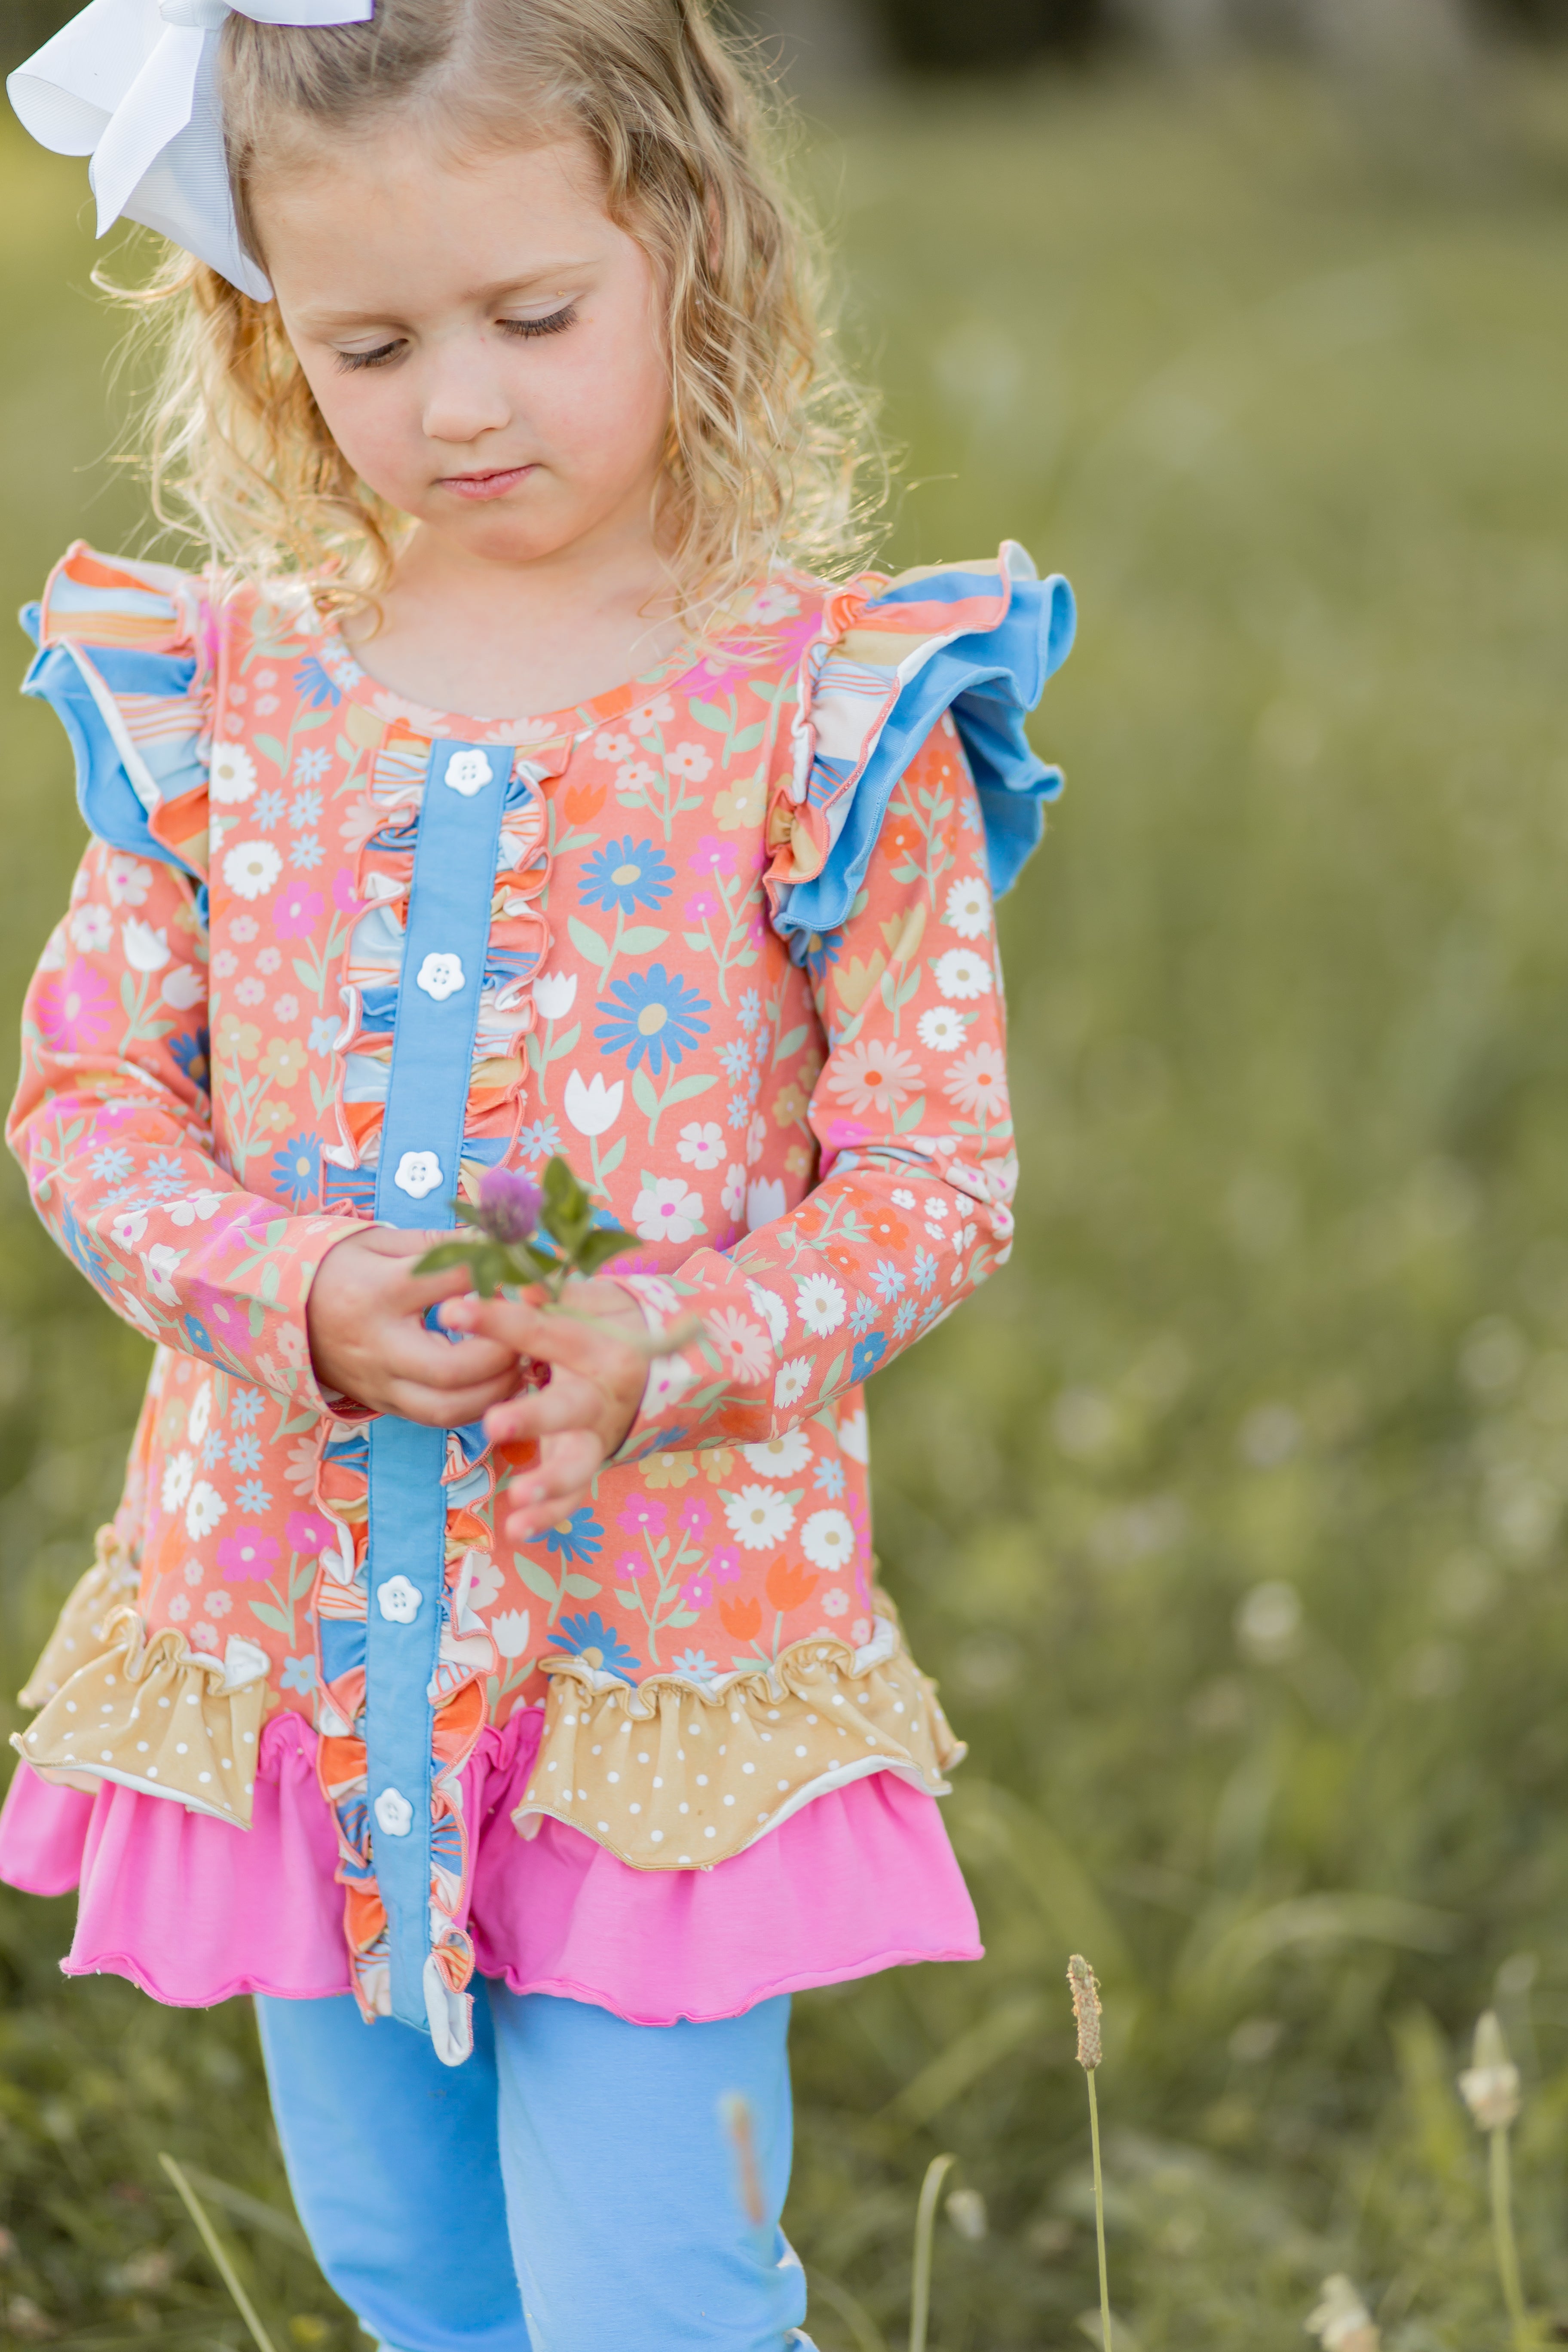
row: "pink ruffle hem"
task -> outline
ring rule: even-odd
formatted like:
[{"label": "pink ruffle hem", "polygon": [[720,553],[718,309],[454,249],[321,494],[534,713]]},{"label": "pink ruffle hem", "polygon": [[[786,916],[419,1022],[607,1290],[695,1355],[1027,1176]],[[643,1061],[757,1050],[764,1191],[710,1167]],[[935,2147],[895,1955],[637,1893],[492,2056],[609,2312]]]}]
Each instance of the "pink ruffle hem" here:
[{"label": "pink ruffle hem", "polygon": [[[474,1845],[467,1920],[480,1972],[517,1990],[574,1997],[647,2025],[733,2017],[770,1996],[857,1978],[903,1963],[980,1958],[978,1923],[933,1798],[884,1771],[821,1796],[747,1850],[705,1871],[635,1871],[582,1832],[547,1818],[536,1838],[523,1841],[510,1824],[538,1743],[542,1717],[527,1710],[482,1738],[463,1776]],[[316,1999],[350,1990],[332,1824],[315,1777],[315,1735],[297,1712],[276,1714],[264,1731],[249,1832],[107,1781],[93,1797],[49,1784],[20,1762],[0,1817],[0,1880],[28,1893],[54,1896],[79,1887],[78,1921],[66,1974],[119,1973],[164,2004],[202,2007],[247,1992]]]}]

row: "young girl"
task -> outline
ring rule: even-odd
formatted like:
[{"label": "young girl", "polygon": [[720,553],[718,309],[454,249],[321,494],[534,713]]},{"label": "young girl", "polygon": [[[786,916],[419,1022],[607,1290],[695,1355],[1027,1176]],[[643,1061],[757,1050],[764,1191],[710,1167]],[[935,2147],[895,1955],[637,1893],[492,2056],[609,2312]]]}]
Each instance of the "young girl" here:
[{"label": "young girl", "polygon": [[[805,2342],[805,2282],[778,2225],[789,2172],[788,1995],[901,1963],[978,1956],[976,1924],[933,1802],[961,1751],[872,1578],[863,1380],[963,1299],[1007,1253],[1014,1173],[991,901],[1035,845],[1056,778],[1027,750],[1021,719],[1071,638],[1071,599],[1009,545],[998,560],[832,587],[807,571],[843,534],[847,442],[815,329],[805,253],[760,164],[746,87],[697,0],[96,0],[11,82],[22,119],[50,145],[90,153],[100,209],[163,231],[167,362],[155,460],[213,551],[202,575],[70,549],[28,616],[40,651],[27,680],[69,732],[90,843],[29,995],[12,1136],[43,1219],[108,1301],[157,1344],[122,1502],[33,1677],[0,1851],[11,1884],[81,1894],[70,1971],[114,1970],[178,2005],[253,1993],[292,2189],[325,2273],[375,2337],[398,2352],[760,2352]],[[557,1317],[415,1265],[488,1175],[563,1154],[638,1246]],[[755,2169],[734,2160],[735,2094],[749,2111]]]}]

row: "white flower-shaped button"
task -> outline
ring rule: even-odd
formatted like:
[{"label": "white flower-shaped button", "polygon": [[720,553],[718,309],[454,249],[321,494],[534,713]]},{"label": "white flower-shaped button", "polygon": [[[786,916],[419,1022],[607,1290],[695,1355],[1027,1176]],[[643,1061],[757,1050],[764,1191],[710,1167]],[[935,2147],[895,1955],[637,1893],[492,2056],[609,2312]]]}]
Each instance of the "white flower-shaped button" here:
[{"label": "white flower-shaped button", "polygon": [[422,1595],[409,1579],[399,1573],[377,1586],[376,1598],[381,1615],[388,1622],[399,1624],[412,1623],[419,1612]]},{"label": "white flower-shaped button", "polygon": [[409,1801],[396,1789],[389,1786],[379,1794],[374,1802],[374,1811],[378,1826],[389,1836],[401,1837],[408,1834],[413,1820],[413,1808]]},{"label": "white flower-shaped button", "polygon": [[481,750],[467,749],[454,754],[447,764],[445,778],[447,785],[465,797],[471,797],[492,781],[494,772],[490,761]]},{"label": "white flower-shaped button", "polygon": [[442,1182],[442,1168],[437,1155],[429,1151],[407,1151],[401,1155],[394,1178],[397,1187],[415,1199],[423,1199]]},{"label": "white flower-shaped button", "polygon": [[417,977],[417,986],[438,1003],[463,988],[465,978],[461,959],[455,953],[431,952],[424,958]]}]

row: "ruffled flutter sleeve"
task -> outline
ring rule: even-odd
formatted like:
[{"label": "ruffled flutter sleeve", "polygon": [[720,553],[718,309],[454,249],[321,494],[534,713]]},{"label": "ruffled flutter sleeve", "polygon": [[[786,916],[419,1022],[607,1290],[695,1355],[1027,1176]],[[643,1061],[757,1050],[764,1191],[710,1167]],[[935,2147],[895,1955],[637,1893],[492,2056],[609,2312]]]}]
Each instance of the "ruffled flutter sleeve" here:
[{"label": "ruffled flutter sleeve", "polygon": [[767,885],[773,926],[809,976],[823,1050],[808,1100],[820,1180],[792,1212],[759,1224],[729,1251],[695,1253],[668,1284],[630,1280],[652,1311],[697,1310],[704,1337],[657,1363],[622,1459],[658,1450],[764,1443],[820,1411],[837,1412],[849,1391],[939,1321],[1009,1254],[1017,1171],[1005,1067],[1005,1016],[993,901],[1016,877],[1062,780],[1028,747],[1022,721],[1071,645],[1074,609],[1065,581],[1038,582],[1022,550],[1005,548],[997,562],[859,583],[829,602],[823,636],[805,656],[794,773],[781,782],[769,814]]},{"label": "ruffled flutter sleeve", "polygon": [[116,1312],[149,1337],[233,1371],[316,1413],[325,1408],[310,1367],[304,1308],[316,1265],[344,1232],[336,1219],[295,1216],[240,1186],[226,1171],[214,1129],[208,1087],[208,968],[205,913],[211,621],[195,582],[163,566],[108,561],[77,545],[51,577],[42,602],[23,615],[39,648],[24,688],[58,711],[75,751],[79,801],[92,836],[73,884],[70,908],[49,937],[24,1004],[21,1075],[6,1132],[44,1223]]}]

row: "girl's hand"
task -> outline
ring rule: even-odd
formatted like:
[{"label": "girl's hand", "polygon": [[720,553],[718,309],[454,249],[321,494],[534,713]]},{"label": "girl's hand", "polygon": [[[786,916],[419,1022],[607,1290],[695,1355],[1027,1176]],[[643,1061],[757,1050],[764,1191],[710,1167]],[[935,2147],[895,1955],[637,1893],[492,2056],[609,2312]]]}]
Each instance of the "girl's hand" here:
[{"label": "girl's hand", "polygon": [[440,1316],[445,1328],[477,1333],[518,1359],[537,1359],[552,1368],[548,1386],[492,1405],[485,1417],[486,1433],[493,1444],[536,1439],[540,1460],[513,1483],[509,1491],[513,1507],[500,1532],[516,1546],[536,1538],[586,1501],[594,1476],[623,1444],[637,1413],[648,1370],[647,1349],[641,1345],[647,1326],[636,1301],[614,1281],[586,1279],[571,1282],[571,1312],[542,1312],[536,1291],[515,1302],[498,1297],[488,1302],[470,1295],[449,1299]]},{"label": "girl's hand", "polygon": [[355,1228],[321,1260],[310,1292],[307,1318],[313,1362],[320,1383],[372,1410],[446,1429],[472,1423],[515,1388],[518,1368],[515,1350],[491,1338],[466,1339],[459,1347],[423,1324],[428,1308],[465,1289],[470,1276],[462,1266],[434,1276],[416,1276],[409,1267],[443,1235],[377,1225]]}]

